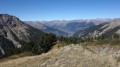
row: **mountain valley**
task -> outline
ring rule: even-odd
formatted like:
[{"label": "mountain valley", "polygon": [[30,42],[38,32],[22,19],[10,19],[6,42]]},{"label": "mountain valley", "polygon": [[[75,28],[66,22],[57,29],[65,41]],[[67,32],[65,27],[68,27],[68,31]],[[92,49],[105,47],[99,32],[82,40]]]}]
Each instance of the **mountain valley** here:
[{"label": "mountain valley", "polygon": [[5,67],[54,67],[102,67],[102,66],[109,67],[119,67],[120,65],[120,45],[119,47],[120,41],[120,20],[119,18],[106,20],[106,19],[82,20],[61,21],[57,20],[58,21],[43,21],[45,22],[39,21],[22,21],[18,18],[14,16],[6,14],[0,14],[0,59],[0,66]]}]

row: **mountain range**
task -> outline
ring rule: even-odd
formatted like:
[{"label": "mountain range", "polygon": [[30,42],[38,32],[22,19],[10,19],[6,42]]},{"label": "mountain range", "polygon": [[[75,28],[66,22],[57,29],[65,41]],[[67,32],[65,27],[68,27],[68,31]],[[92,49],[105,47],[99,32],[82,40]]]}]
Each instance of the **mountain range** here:
[{"label": "mountain range", "polygon": [[51,32],[57,35],[66,36],[71,36],[75,33],[80,30],[83,30],[90,27],[98,25],[102,23],[110,21],[112,19],[90,19],[88,20],[68,20],[70,21],[65,20],[61,20],[47,21],[24,21],[27,23],[36,28],[44,31],[45,32]]},{"label": "mountain range", "polygon": [[41,22],[39,21],[25,21],[25,23],[26,23],[41,31],[48,33],[53,33],[57,35],[58,36],[67,36],[68,34],[68,33],[57,29],[52,27],[47,26]]},{"label": "mountain range", "polygon": [[108,37],[114,34],[115,33],[116,33],[120,34],[120,18],[112,19],[98,19],[82,20],[72,20],[68,21],[64,20],[60,21],[61,20],[47,21],[22,21],[18,18],[14,16],[6,14],[0,14],[0,57],[1,55],[5,55],[13,52],[11,51],[14,50],[16,48],[21,48],[21,46],[23,46],[22,42],[27,42],[34,41],[36,37],[40,35],[40,34],[49,33],[53,33],[57,35],[58,36],[65,36],[70,37],[68,36],[77,37],[94,37],[99,36],[103,34],[107,37]]},{"label": "mountain range", "polygon": [[116,34],[114,33],[120,34],[120,19],[118,18],[116,19],[114,19],[108,22],[103,23],[89,28],[85,28],[87,29],[77,31],[74,35],[76,37],[96,37],[102,35],[106,35],[104,36],[109,37],[114,34]]}]

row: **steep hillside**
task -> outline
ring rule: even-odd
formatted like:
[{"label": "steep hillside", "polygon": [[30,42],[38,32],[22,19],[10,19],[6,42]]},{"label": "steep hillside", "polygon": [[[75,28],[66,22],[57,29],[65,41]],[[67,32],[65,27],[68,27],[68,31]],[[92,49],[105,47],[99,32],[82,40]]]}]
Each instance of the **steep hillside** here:
[{"label": "steep hillside", "polygon": [[115,19],[109,22],[105,23],[95,26],[88,28],[84,30],[80,30],[75,33],[74,36],[79,37],[77,36],[82,37],[88,37],[93,36],[93,37],[102,35],[102,34],[106,36],[106,37],[110,37],[112,35],[116,33],[120,34],[120,19],[118,18],[119,19]]},{"label": "steep hillside", "polygon": [[24,21],[28,24],[29,24],[34,27],[44,32],[49,33],[53,33],[57,35],[58,36],[67,36],[69,34],[67,33],[57,29],[55,29],[51,27],[46,26],[46,25],[41,22],[37,21],[36,22],[30,21]]},{"label": "steep hillside", "polygon": [[[5,39],[1,39],[0,43],[1,49],[1,51],[3,51],[7,53],[8,50],[9,52],[9,49],[12,49],[11,47],[15,48],[20,48],[22,46],[21,42],[24,41],[24,42],[28,42],[34,38],[41,33],[42,35],[42,32],[38,30],[27,24],[26,24],[20,20],[19,21],[19,17],[18,19],[17,17],[6,14],[0,14],[0,36]],[[12,43],[14,45],[10,45],[12,44],[10,43],[8,43],[8,40],[9,41],[13,42]],[[7,42],[7,43],[9,44],[2,44],[4,43],[2,42]],[[11,46],[10,48],[9,46],[10,46]]]},{"label": "steep hillside", "polygon": [[[114,51],[112,54],[112,52],[109,54],[95,53],[87,49],[86,49],[79,45],[73,46],[74,45],[70,45],[68,46],[62,47],[58,49],[54,49],[47,53],[41,55],[35,56],[25,57],[16,59],[3,62],[0,63],[0,66],[5,67],[119,67],[120,65],[116,58],[113,56],[115,52],[116,52],[118,51]],[[105,47],[101,48],[103,47],[99,48],[100,49],[106,49],[104,50],[102,51],[103,53],[107,51],[104,51],[107,49],[112,49],[108,47]],[[97,53],[97,51],[99,50],[95,49]],[[97,48],[96,46],[95,48]],[[92,49],[92,46],[91,47]]]},{"label": "steep hillside", "polygon": [[[13,43],[11,43],[13,42],[7,39],[3,36],[0,35],[0,57],[2,57],[2,55],[8,54],[12,53],[12,50],[16,48],[15,47]],[[1,41],[2,41],[2,42],[1,43]]]}]

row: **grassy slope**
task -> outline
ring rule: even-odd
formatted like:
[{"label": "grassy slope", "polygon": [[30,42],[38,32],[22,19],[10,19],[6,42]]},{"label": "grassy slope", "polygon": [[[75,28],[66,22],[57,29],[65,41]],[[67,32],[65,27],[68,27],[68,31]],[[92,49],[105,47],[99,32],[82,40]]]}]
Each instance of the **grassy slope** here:
[{"label": "grassy slope", "polygon": [[102,66],[107,67],[119,67],[120,65],[117,61],[112,55],[113,54],[106,54],[104,55],[100,53],[92,53],[94,52],[87,50],[89,49],[84,48],[79,45],[74,46],[68,45],[70,46],[66,46],[59,48],[55,48],[50,51],[47,53],[41,55],[35,56],[31,56],[15,59],[10,61],[2,62],[0,63],[0,67],[104,67]]}]

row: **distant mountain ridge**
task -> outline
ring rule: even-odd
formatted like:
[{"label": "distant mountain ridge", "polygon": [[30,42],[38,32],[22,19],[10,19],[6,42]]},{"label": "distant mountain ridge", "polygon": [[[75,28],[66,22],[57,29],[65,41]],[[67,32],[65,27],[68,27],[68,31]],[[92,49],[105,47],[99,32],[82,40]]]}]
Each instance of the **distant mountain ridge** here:
[{"label": "distant mountain ridge", "polygon": [[[50,30],[50,28],[57,30],[58,30],[67,34],[67,36],[71,36],[76,32],[79,30],[83,30],[90,27],[98,25],[102,23],[110,21],[112,19],[91,19],[87,20],[71,20],[67,21],[65,20],[60,20],[46,21],[35,21],[37,22],[33,21],[31,21],[35,23],[34,24],[32,23],[28,23],[34,27],[36,27],[40,29],[42,30],[43,29],[46,27]],[[42,25],[43,28],[39,28],[40,27],[42,26],[36,26],[38,25]],[[60,34],[58,35],[64,35],[62,34],[58,33]],[[55,33],[53,30],[52,33]]]},{"label": "distant mountain ridge", "polygon": [[55,29],[51,27],[46,26],[46,25],[39,21],[25,21],[26,23],[34,27],[35,28],[39,29],[41,31],[48,33],[53,33],[57,35],[58,36],[67,36],[69,34],[67,33],[57,29]]},{"label": "distant mountain ridge", "polygon": [[116,33],[120,34],[120,18],[115,18],[117,19],[114,19],[106,23],[102,23],[102,24],[91,27],[84,30],[80,30],[75,33],[74,36],[77,37],[94,37],[99,36],[103,34],[107,37],[109,37],[114,34]]}]

